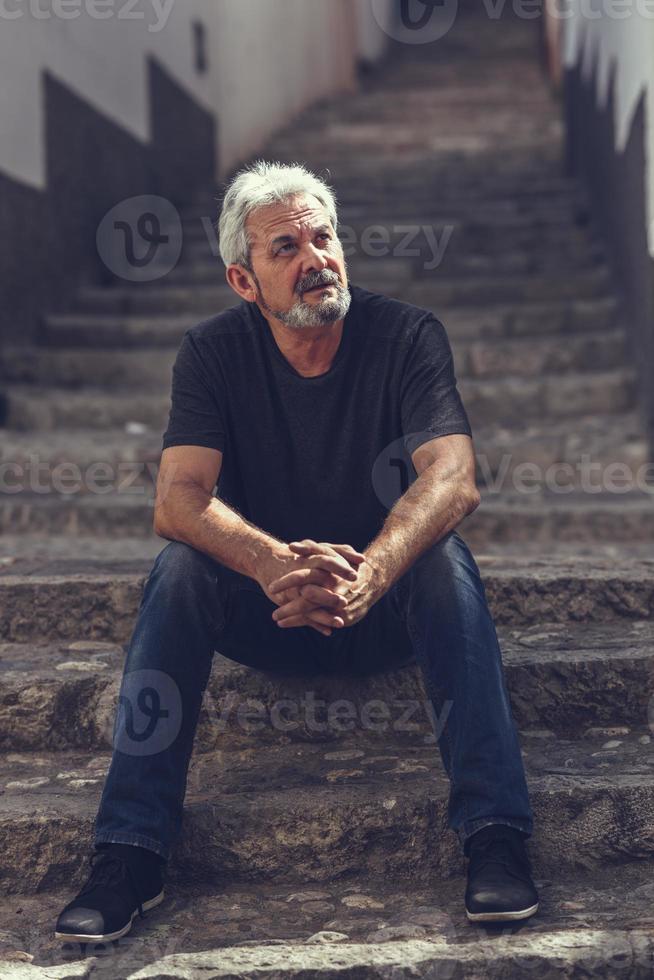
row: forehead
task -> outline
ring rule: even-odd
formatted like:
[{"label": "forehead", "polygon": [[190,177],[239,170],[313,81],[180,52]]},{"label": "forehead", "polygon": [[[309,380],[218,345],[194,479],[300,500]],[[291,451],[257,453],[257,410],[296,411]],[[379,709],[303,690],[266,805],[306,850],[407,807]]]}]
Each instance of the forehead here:
[{"label": "forehead", "polygon": [[256,242],[257,238],[267,242],[279,234],[296,234],[305,230],[330,222],[329,215],[326,209],[316,197],[304,194],[292,197],[285,201],[259,208],[248,216],[246,223],[247,230]]}]

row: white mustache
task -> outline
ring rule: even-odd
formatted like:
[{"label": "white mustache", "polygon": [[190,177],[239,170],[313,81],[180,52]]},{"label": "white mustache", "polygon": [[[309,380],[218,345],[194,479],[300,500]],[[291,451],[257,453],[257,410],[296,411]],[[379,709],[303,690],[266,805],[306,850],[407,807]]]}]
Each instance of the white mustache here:
[{"label": "white mustache", "polygon": [[297,289],[297,293],[301,294],[313,288],[320,286],[333,285],[337,286],[341,284],[337,276],[325,281],[322,277],[318,282],[304,280]]}]

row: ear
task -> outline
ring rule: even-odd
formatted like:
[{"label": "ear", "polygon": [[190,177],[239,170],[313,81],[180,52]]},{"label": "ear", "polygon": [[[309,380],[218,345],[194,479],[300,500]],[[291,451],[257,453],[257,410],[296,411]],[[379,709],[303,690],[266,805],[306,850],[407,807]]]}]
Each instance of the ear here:
[{"label": "ear", "polygon": [[226,267],[226,278],[228,283],[235,292],[243,299],[249,302],[255,302],[257,296],[254,280],[251,274],[242,265],[233,264]]}]

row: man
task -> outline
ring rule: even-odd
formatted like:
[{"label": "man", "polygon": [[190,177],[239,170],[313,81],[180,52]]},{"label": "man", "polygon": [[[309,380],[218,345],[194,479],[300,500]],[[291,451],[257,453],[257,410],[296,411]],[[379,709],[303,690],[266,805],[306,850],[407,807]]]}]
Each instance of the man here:
[{"label": "man", "polygon": [[[125,667],[112,759],[97,818],[91,877],[57,920],[56,935],[64,940],[99,941],[124,936],[136,915],[162,901],[163,868],[180,827],[187,772],[200,708],[214,650],[253,667],[283,671],[367,673],[417,659],[434,702],[436,686],[451,705],[438,745],[451,783],[449,819],[469,858],[466,908],[470,920],[526,919],[538,909],[524,844],[533,826],[518,741],[504,681],[500,650],[476,563],[454,527],[479,504],[470,427],[457,391],[450,348],[443,326],[429,312],[349,285],[332,192],[304,167],[259,163],[237,175],[227,190],[220,218],[220,244],[228,281],[243,302],[186,332],[174,367],[171,411],[160,469],[154,522],[157,533],[171,541],[157,558],[146,584]],[[372,473],[397,440],[406,444],[417,478],[395,502],[375,490]],[[179,699],[181,710],[164,710],[148,745],[133,746],[130,707],[146,687],[162,708]]]}]

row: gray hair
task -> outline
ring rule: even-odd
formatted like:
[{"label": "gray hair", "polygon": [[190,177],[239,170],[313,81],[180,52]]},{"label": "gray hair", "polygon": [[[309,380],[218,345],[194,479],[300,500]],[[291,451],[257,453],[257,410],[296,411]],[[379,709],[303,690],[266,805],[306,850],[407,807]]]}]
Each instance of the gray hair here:
[{"label": "gray hair", "polygon": [[308,194],[318,199],[327,211],[333,228],[337,228],[336,198],[333,191],[324,181],[300,164],[286,165],[281,163],[259,160],[238,172],[226,188],[219,220],[219,244],[221,257],[225,265],[239,264],[250,270],[251,242],[246,230],[246,221],[249,215],[258,208],[285,201],[298,194]]}]

